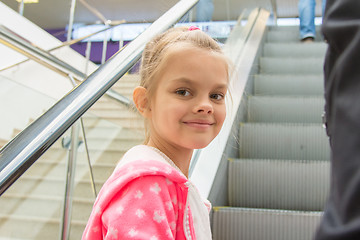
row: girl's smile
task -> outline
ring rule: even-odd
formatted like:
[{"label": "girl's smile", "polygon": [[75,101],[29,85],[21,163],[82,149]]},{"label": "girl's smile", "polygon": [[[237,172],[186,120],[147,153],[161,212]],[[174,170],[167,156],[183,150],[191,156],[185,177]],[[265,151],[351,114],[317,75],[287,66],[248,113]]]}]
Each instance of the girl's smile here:
[{"label": "girl's smile", "polygon": [[206,130],[211,127],[214,123],[213,121],[198,119],[194,119],[196,120],[192,120],[184,121],[183,123],[190,127],[201,130]]}]

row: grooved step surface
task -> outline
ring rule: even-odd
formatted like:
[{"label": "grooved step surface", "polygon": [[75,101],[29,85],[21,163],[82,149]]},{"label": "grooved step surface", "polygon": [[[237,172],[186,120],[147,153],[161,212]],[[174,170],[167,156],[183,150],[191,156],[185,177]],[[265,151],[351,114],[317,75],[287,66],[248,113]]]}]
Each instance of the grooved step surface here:
[{"label": "grooved step surface", "polygon": [[90,109],[92,110],[97,109],[105,110],[110,109],[116,109],[116,110],[120,109],[120,111],[124,113],[124,115],[128,113],[132,114],[133,112],[134,116],[136,115],[140,115],[135,112],[136,111],[132,112],[131,113],[128,111],[126,106],[119,106],[119,102],[118,104],[116,101],[109,99],[105,99],[105,98],[100,101],[96,102]]},{"label": "grooved step surface", "polygon": [[[144,127],[144,123],[143,119],[121,119],[120,117],[120,119],[115,116],[107,116],[106,120],[107,120],[113,123],[119,127],[134,129],[143,129]],[[94,117],[92,118],[87,118],[84,122],[85,127],[93,127],[97,126],[100,120],[99,121],[99,117]]]},{"label": "grooved step surface", "polygon": [[276,95],[287,96],[291,95],[300,96],[322,96],[324,92],[324,83],[322,74],[312,75],[308,74],[304,75],[274,75],[262,74],[254,76],[254,91],[255,95]]},{"label": "grooved step surface", "polygon": [[320,221],[321,216],[321,212],[307,212],[287,211],[273,210],[257,209],[235,208],[215,208],[213,215],[213,240],[311,240],[316,230],[317,226]]},{"label": "grooved step surface", "polygon": [[279,209],[310,211],[322,211],[327,197],[330,184],[330,161],[311,161],[289,160],[242,159],[234,159],[229,162],[229,202],[231,206],[236,207],[256,208]]},{"label": "grooved step surface", "polygon": [[324,108],[323,61],[327,46],[322,41],[320,26],[316,27],[316,40],[313,44],[300,43],[299,26],[284,27],[280,26],[268,26],[265,40],[259,60],[254,67],[258,71],[254,77],[253,86],[246,86],[254,92],[249,91],[245,108],[248,123],[240,123],[238,140],[239,144],[239,159],[231,159],[228,168],[228,204],[233,207],[214,207],[212,226],[214,240],[312,240],[318,224],[320,220],[329,188],[330,162],[330,148],[326,132],[321,123],[321,116]]},{"label": "grooved step surface", "polygon": [[[22,177],[16,182],[20,182],[13,187],[8,189],[5,193],[12,194],[17,194],[19,193],[31,195],[43,195],[56,197],[60,197],[64,196],[64,188],[65,180],[62,178],[52,178],[46,177],[48,178],[32,177]],[[76,186],[74,192],[74,197],[88,198],[93,199],[93,194],[91,186],[89,180],[81,180],[76,182]],[[104,182],[95,180],[96,189],[100,190]]]},{"label": "grooved step surface", "polygon": [[[100,160],[101,163],[107,164],[111,164],[114,166],[121,158],[127,149],[118,148],[113,150],[109,149],[94,150],[90,149],[89,153],[91,162],[96,165],[96,161]],[[48,161],[51,162],[64,162],[67,160],[68,154],[67,150],[59,146],[60,147],[52,147],[50,151],[43,155],[33,166],[36,166],[40,162]],[[81,144],[79,148],[78,162],[87,163],[87,156],[83,144]],[[28,174],[26,171],[24,175]]]},{"label": "grooved step surface", "polygon": [[113,151],[120,150],[125,151],[138,144],[141,143],[140,141],[136,139],[134,140],[130,139],[126,140],[118,139],[113,139],[107,142],[106,139],[92,139],[88,141],[88,147],[93,150],[98,151],[104,150],[102,151],[113,150]]},{"label": "grooved step surface", "polygon": [[112,88],[112,89],[122,95],[126,97],[131,100],[132,100],[133,90],[135,89],[131,88],[115,87]]},{"label": "grooved step surface", "polygon": [[138,141],[143,141],[144,139],[144,134],[143,132],[136,129],[137,130],[133,129],[120,128],[122,129],[112,127],[110,126],[97,126],[97,127],[89,129],[86,130],[86,136],[89,140],[96,139],[101,139],[110,141],[115,139],[120,140],[129,141],[127,140]]},{"label": "grooved step surface", "polygon": [[[280,32],[278,31],[285,32],[298,32],[299,30],[299,26],[297,25],[290,25],[286,26],[278,25],[271,25],[267,27],[269,33],[270,32]],[[317,32],[320,32],[321,30],[321,26],[319,25],[315,25],[315,28]]]},{"label": "grooved step surface", "polygon": [[308,123],[322,123],[322,115],[325,103],[323,98],[307,97],[287,97],[265,96],[249,96],[248,105],[248,122],[275,122]]},{"label": "grooved step surface", "polygon": [[123,85],[123,84],[128,85],[135,86],[139,84],[140,80],[140,75],[136,74],[125,74],[121,79],[114,84],[114,86]]},{"label": "grooved step surface", "polygon": [[[289,29],[277,30],[275,29],[267,32],[266,38],[267,42],[278,42],[283,43],[296,42],[300,42],[299,28],[295,29],[291,29],[287,28]],[[323,41],[323,38],[321,32],[319,28],[317,28],[315,39],[317,41]]]},{"label": "grooved step surface", "polygon": [[[55,178],[65,178],[66,170],[66,165],[65,161],[60,162],[48,160],[44,161],[40,161],[35,163],[36,167],[29,169],[26,173],[27,176],[39,176],[37,177],[45,176],[48,174]],[[104,181],[110,176],[114,169],[114,164],[92,164],[93,170],[93,174],[96,180]],[[85,175],[81,176],[75,176],[75,180],[79,180],[83,178],[89,178],[89,167],[86,159],[82,159],[77,161],[76,168],[77,171],[85,172]]]},{"label": "grooved step surface", "polygon": [[327,48],[327,44],[320,42],[318,42],[310,44],[305,44],[298,42],[300,43],[265,43],[263,53],[264,56],[269,57],[286,57],[301,58],[318,57],[323,58],[326,52]]},{"label": "grooved step surface", "polygon": [[260,73],[271,74],[295,74],[293,75],[300,74],[322,74],[323,70],[323,58],[281,58],[265,57],[261,57],[260,60]]},{"label": "grooved step surface", "polygon": [[[15,239],[13,240],[22,239],[57,239],[59,235],[59,229],[60,223],[58,218],[47,218],[33,217],[25,215],[21,216],[16,216],[0,215],[0,229],[1,237],[5,239]],[[86,222],[82,221],[72,221],[71,226],[70,239],[74,240],[77,239],[81,239],[82,234],[84,227],[85,229]]]},{"label": "grooved step surface", "polygon": [[[2,201],[6,204],[7,208],[0,208],[0,215],[8,215],[13,217],[18,216],[22,216],[26,215],[30,216],[34,216],[47,219],[56,218],[60,219],[61,216],[63,197],[44,196],[18,195],[7,195],[9,196],[4,196]],[[88,209],[92,208],[94,198],[90,198],[87,201],[83,200],[78,200],[75,198],[73,202],[73,215],[76,216],[76,219],[81,220],[85,222],[88,220],[89,214]]]},{"label": "grooved step surface", "polygon": [[91,113],[100,115],[106,117],[109,115],[113,117],[117,117],[123,119],[127,119],[130,121],[139,120],[137,119],[142,119],[138,114],[130,112],[131,111],[118,110],[117,106],[113,106],[109,104],[104,104],[103,102],[103,104],[95,106],[90,110],[92,110]]},{"label": "grooved step surface", "polygon": [[240,158],[271,159],[309,160],[330,160],[330,153],[329,142],[324,129],[320,124],[276,124],[254,123],[240,123],[239,146],[239,154]]}]

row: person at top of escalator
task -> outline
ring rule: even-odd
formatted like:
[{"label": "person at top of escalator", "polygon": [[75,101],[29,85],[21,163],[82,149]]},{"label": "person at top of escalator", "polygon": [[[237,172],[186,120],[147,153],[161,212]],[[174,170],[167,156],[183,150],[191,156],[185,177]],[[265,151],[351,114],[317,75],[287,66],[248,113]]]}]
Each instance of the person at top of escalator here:
[{"label": "person at top of escalator", "polygon": [[[314,40],[316,35],[315,24],[315,11],[316,1],[314,0],[299,0],[298,4],[298,8],[300,24],[299,28],[300,34],[300,40],[306,43],[315,41]],[[322,12],[324,15],[325,4],[326,6],[326,0],[322,0]]]}]

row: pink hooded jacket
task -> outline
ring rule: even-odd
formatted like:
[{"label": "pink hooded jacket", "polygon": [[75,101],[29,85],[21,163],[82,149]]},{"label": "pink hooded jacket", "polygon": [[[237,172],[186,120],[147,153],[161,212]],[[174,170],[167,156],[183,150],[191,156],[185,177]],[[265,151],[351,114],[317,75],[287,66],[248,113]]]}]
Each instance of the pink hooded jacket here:
[{"label": "pink hooded jacket", "polygon": [[[195,232],[193,218],[188,199],[189,187],[191,188],[189,181],[176,167],[165,161],[162,153],[150,147],[143,145],[139,145],[129,150],[125,155],[113,173],[103,186],[94,204],[93,209],[83,235],[82,239],[91,240],[107,239],[108,240],[118,239],[159,240],[174,239],[179,240],[188,239],[212,239],[210,238],[195,238]],[[208,229],[202,227],[206,231],[211,231]]]}]

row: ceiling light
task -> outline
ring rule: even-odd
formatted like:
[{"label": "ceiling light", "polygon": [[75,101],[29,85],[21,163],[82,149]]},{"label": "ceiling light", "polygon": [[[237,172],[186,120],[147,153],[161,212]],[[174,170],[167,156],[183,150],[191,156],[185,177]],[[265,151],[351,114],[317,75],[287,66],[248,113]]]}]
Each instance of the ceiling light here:
[{"label": "ceiling light", "polygon": [[[25,4],[32,3],[37,3],[40,1],[38,0],[23,0]],[[23,1],[21,0],[15,0],[20,3]]]}]

